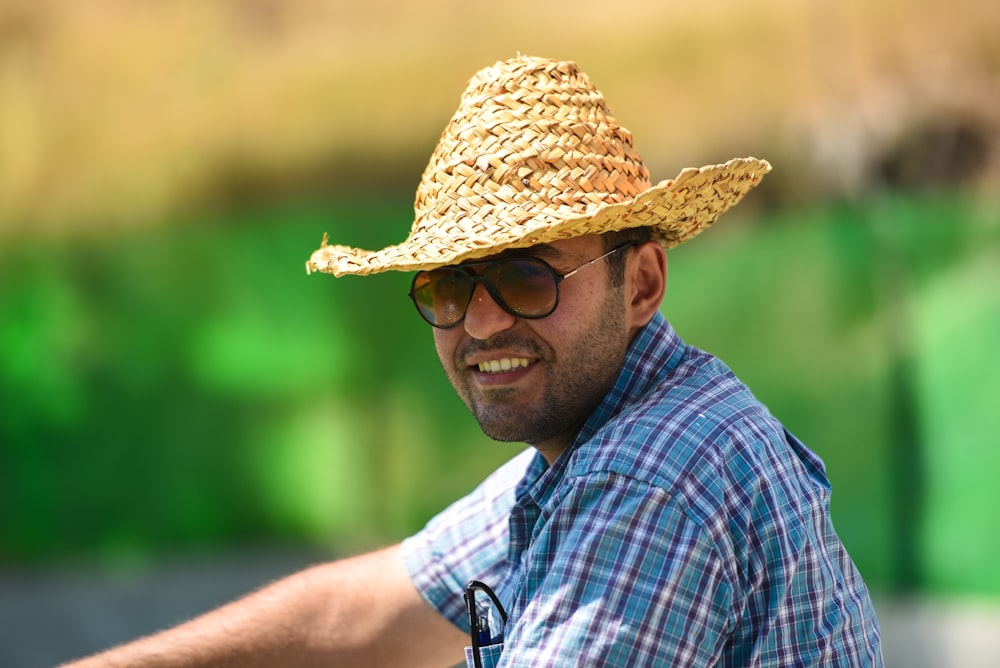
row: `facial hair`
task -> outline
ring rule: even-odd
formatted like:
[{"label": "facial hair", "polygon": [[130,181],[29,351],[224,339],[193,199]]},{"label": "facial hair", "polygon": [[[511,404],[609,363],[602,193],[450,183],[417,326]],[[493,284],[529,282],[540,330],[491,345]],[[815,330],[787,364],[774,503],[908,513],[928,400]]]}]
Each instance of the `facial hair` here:
[{"label": "facial hair", "polygon": [[[453,369],[445,368],[451,382],[478,422],[485,434],[498,441],[540,444],[559,439],[568,442],[579,429],[610,389],[620,370],[627,348],[628,340],[621,289],[610,288],[593,321],[581,329],[559,358],[551,346],[525,333],[507,330],[484,341],[471,340],[458,348]],[[516,387],[506,387],[475,390],[460,361],[472,353],[491,349],[519,351],[537,358],[539,377],[536,381],[545,385],[539,399],[525,406],[519,399],[524,390]]]}]

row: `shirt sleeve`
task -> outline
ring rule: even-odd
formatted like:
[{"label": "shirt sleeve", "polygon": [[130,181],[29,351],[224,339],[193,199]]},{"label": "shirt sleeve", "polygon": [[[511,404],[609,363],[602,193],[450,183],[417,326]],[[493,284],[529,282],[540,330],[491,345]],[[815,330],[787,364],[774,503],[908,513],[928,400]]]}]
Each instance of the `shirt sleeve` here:
[{"label": "shirt sleeve", "polygon": [[561,499],[542,509],[534,540],[524,558],[526,591],[519,598],[527,604],[507,634],[501,666],[705,666],[717,663],[731,622],[732,587],[724,574],[721,559],[702,526],[685,512],[681,501],[662,489],[618,474],[602,472],[576,478]]},{"label": "shirt sleeve", "polygon": [[504,573],[509,543],[509,513],[514,503],[516,486],[537,454],[533,448],[528,448],[495,471],[472,492],[454,503],[432,519],[420,532],[403,541],[403,557],[411,579],[424,598],[447,619],[464,631],[469,631],[463,595],[467,582],[473,578],[494,583]]}]

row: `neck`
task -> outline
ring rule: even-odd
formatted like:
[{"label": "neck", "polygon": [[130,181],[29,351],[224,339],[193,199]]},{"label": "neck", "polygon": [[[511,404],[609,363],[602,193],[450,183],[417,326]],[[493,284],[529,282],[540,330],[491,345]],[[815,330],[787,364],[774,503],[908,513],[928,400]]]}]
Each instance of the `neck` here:
[{"label": "neck", "polygon": [[534,443],[530,443],[545,459],[550,467],[552,466],[562,453],[566,450],[573,439],[579,431],[579,426],[570,433],[540,442]]}]

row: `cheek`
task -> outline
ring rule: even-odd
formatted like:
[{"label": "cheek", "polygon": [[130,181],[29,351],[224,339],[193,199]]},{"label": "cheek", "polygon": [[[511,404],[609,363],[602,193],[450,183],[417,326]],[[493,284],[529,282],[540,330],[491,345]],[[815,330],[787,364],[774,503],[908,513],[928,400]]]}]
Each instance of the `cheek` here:
[{"label": "cheek", "polygon": [[558,315],[571,322],[588,321],[601,316],[600,312],[607,306],[609,297],[609,287],[604,276],[588,276],[586,281],[580,281],[575,285],[567,286],[560,299],[565,300],[567,309],[557,309],[554,315]]},{"label": "cheek", "polygon": [[457,345],[457,338],[453,329],[443,330],[434,328],[433,333],[435,348],[440,361],[445,370],[451,370],[454,366],[454,356]]}]

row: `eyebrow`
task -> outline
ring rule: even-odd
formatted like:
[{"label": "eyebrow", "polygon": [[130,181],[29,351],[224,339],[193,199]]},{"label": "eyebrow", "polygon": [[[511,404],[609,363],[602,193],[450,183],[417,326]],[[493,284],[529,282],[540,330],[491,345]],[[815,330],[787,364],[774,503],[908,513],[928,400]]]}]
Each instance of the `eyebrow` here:
[{"label": "eyebrow", "polygon": [[483,258],[466,261],[457,266],[473,264],[495,260],[524,257],[535,257],[549,261],[557,261],[566,257],[568,254],[548,243],[543,243],[532,246],[521,248],[509,248],[487,259]]},{"label": "eyebrow", "polygon": [[565,252],[548,243],[543,243],[528,247],[508,249],[498,254],[497,258],[508,257],[537,257],[552,259],[560,259],[568,256]]}]

